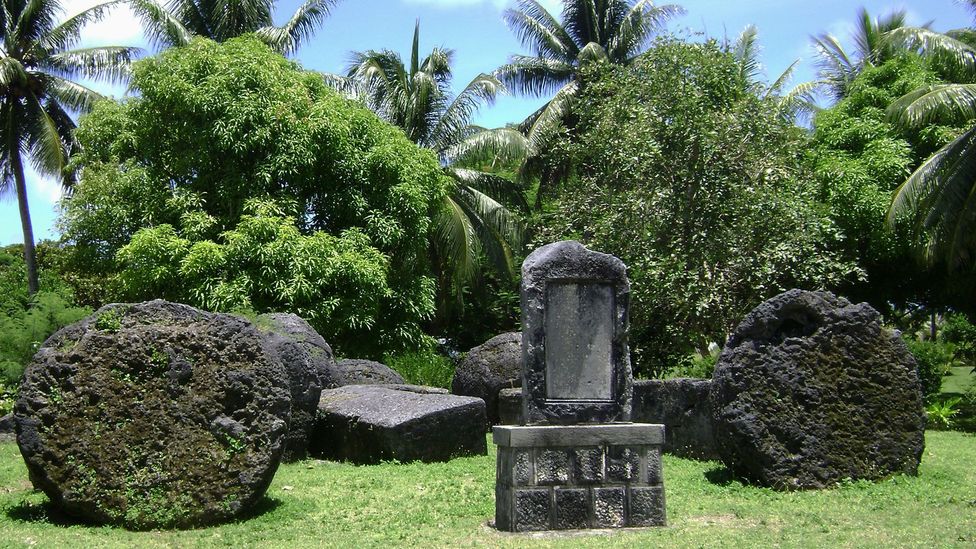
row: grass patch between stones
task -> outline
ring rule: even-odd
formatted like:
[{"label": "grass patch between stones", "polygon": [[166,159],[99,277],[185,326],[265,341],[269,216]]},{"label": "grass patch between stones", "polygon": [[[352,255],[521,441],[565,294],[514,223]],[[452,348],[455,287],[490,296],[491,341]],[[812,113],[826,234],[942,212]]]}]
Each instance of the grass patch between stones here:
[{"label": "grass patch between stones", "polygon": [[267,495],[247,520],[198,530],[131,532],[118,528],[85,526],[52,511],[44,495],[32,490],[16,444],[0,442],[0,547],[400,547],[631,547],[635,546],[708,547],[787,546],[792,547],[972,547],[976,538],[976,436],[966,433],[929,431],[919,477],[898,476],[880,483],[848,482],[833,490],[787,493],[740,484],[718,462],[700,462],[665,456],[665,479],[669,527],[657,529],[524,534],[502,534],[486,526],[494,511],[494,447],[489,442],[490,456],[458,459],[442,464],[388,464],[360,466],[312,460],[282,465]]}]

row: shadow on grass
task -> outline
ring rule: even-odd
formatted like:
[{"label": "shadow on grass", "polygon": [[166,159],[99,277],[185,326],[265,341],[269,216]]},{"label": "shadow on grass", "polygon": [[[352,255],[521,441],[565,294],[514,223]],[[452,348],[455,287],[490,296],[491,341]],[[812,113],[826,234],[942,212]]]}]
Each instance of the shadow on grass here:
[{"label": "shadow on grass", "polygon": [[712,484],[725,487],[734,483],[736,484],[740,484],[741,480],[735,477],[731,470],[724,466],[719,466],[704,473],[705,478]]},{"label": "shadow on grass", "polygon": [[97,525],[66,514],[49,501],[45,501],[41,503],[35,503],[28,501],[23,501],[19,504],[6,510],[6,516],[12,521],[32,523],[44,523],[62,527],[75,526],[79,526],[96,527]]},{"label": "shadow on grass", "polygon": [[[39,524],[43,523],[61,527],[77,526],[95,528],[101,528],[102,524],[89,521],[67,514],[47,500],[41,503],[34,503],[26,500],[6,510],[6,516],[13,521]],[[257,518],[274,511],[282,505],[282,501],[274,497],[264,496],[252,507],[233,519],[223,523],[207,524],[186,528],[172,528],[172,530],[204,528],[227,523],[241,523]]]}]

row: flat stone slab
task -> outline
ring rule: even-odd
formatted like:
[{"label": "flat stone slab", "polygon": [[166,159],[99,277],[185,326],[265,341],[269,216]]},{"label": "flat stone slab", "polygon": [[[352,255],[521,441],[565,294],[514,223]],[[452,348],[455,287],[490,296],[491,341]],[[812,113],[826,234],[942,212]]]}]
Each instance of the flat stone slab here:
[{"label": "flat stone slab", "polygon": [[392,389],[386,386],[366,385],[352,385],[323,391],[319,404],[319,411],[311,443],[312,454],[325,459],[350,461],[361,465],[393,460],[404,462],[420,460],[425,462],[446,461],[456,457],[487,454],[484,426],[486,421],[485,402],[480,398]]},{"label": "flat stone slab", "polygon": [[496,445],[516,447],[548,447],[618,445],[662,445],[664,441],[664,425],[631,423],[625,424],[585,425],[573,426],[496,426],[493,432],[493,439]]}]

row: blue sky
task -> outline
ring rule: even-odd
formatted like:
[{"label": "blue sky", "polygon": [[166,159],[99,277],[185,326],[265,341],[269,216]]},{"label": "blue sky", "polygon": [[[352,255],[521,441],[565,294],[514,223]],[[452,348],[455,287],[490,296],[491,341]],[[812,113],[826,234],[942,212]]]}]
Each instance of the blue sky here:
[{"label": "blue sky", "polygon": [[[441,45],[455,50],[455,87],[462,87],[480,72],[489,72],[505,62],[512,53],[526,53],[502,21],[502,10],[512,6],[514,0],[341,0],[326,23],[295,57],[307,69],[340,73],[344,68],[350,51],[386,48],[396,50],[407,58],[415,20],[420,19],[422,53]],[[763,63],[768,78],[775,78],[797,58],[802,62],[793,80],[798,83],[814,78],[808,37],[826,31],[846,41],[859,7],[865,6],[873,16],[882,15],[896,9],[907,9],[913,25],[933,21],[935,30],[946,30],[970,25],[970,14],[953,0],[866,0],[860,3],[844,0],[686,0],[678,2],[688,13],[672,21],[667,29],[679,35],[703,33],[715,38],[734,37],[749,23],[759,27]],[[36,239],[55,238],[56,202],[61,195],[57,183],[28,173],[29,197]],[[137,21],[124,9],[84,32],[87,44],[119,44],[145,46]],[[488,127],[521,120],[539,106],[545,99],[504,97],[480,113],[477,122]],[[12,193],[0,199],[0,246],[23,241],[15,198]],[[283,20],[293,13],[302,0],[279,0],[277,18]],[[97,2],[90,0],[62,0],[69,15]],[[118,97],[124,90],[96,84],[95,89]],[[560,9],[561,0],[540,0],[554,13]]]}]

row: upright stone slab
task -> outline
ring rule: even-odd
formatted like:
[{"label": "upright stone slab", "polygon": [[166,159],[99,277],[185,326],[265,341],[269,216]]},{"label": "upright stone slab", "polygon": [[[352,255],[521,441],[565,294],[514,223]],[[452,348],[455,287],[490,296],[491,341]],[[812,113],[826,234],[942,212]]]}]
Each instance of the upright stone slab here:
[{"label": "upright stone slab", "polygon": [[560,242],[539,248],[524,261],[522,271],[522,426],[495,426],[494,441],[497,446],[496,509],[495,525],[499,530],[518,531],[665,525],[666,519],[661,454],[664,437],[663,425],[631,423],[632,381],[627,341],[629,288],[625,265],[615,257],[591,251],[576,242]]},{"label": "upright stone slab", "polygon": [[591,251],[575,241],[565,241],[544,246],[534,251],[523,263],[521,295],[523,334],[523,419],[528,424],[563,424],[625,422],[630,420],[632,387],[631,367],[627,342],[630,287],[624,263],[614,256]]}]

